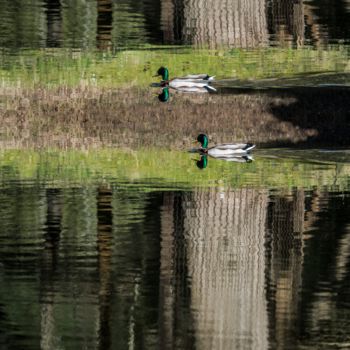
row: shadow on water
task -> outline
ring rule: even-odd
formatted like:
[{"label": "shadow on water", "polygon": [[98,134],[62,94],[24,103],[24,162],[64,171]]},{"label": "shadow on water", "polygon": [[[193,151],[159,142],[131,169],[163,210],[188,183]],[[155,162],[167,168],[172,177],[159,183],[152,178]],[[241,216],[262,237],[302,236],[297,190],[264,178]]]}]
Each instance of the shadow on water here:
[{"label": "shadow on water", "polygon": [[350,124],[350,85],[342,85],[349,78],[349,74],[342,74],[342,84],[335,83],[323,84],[312,79],[318,76],[315,76],[310,79],[312,85],[308,85],[308,77],[301,81],[304,85],[298,84],[297,80],[264,81],[251,83],[241,83],[243,86],[229,86],[229,81],[224,82],[223,86],[218,88],[218,92],[223,95],[231,94],[234,95],[258,95],[271,98],[266,107],[269,113],[276,117],[281,121],[290,123],[295,127],[299,129],[312,129],[317,130],[315,134],[308,137],[306,140],[295,143],[287,140],[279,142],[267,143],[264,145],[285,146],[294,146],[307,147],[313,145],[330,145],[345,146],[349,144]]},{"label": "shadow on water", "polygon": [[350,88],[328,87],[330,88],[304,88],[300,87],[288,91],[272,92],[276,95],[282,97],[293,97],[296,101],[287,106],[271,105],[270,107],[273,114],[281,120],[287,121],[301,128],[316,128],[318,133],[317,135],[309,137],[305,142],[300,143],[300,145],[310,145],[315,143],[326,144],[336,144],[344,146],[349,144],[350,122]]}]

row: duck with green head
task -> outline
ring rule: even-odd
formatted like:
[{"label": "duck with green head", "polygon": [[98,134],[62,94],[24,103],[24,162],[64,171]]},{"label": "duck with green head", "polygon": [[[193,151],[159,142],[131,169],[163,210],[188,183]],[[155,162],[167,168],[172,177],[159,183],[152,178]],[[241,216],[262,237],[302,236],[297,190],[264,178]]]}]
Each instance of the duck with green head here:
[{"label": "duck with green head", "polygon": [[202,133],[198,135],[196,142],[200,142],[201,146],[200,152],[208,155],[215,158],[221,158],[221,159],[225,158],[247,156],[250,152],[255,146],[254,144],[250,143],[229,143],[221,144],[210,147],[208,147],[209,141],[208,136]]},{"label": "duck with green head", "polygon": [[169,72],[167,68],[162,66],[162,67],[159,68],[157,72],[157,76],[156,74],[155,77],[160,76],[162,77],[162,81],[168,81],[169,79]]},{"label": "duck with green head", "polygon": [[207,74],[194,74],[169,80],[169,72],[168,68],[162,66],[158,70],[156,76],[161,76],[162,78],[160,85],[163,88],[168,87],[178,91],[185,92],[202,92],[217,91],[214,87],[210,85],[214,78],[214,77]]}]

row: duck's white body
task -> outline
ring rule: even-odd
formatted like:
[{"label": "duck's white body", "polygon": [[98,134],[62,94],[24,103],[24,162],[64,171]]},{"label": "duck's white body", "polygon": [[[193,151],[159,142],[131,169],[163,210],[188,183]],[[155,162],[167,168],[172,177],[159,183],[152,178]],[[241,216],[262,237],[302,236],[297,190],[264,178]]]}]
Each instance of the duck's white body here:
[{"label": "duck's white body", "polygon": [[217,145],[213,147],[207,149],[206,153],[211,156],[215,158],[222,158],[226,157],[228,158],[236,156],[240,156],[248,154],[255,146],[255,145],[248,143],[237,143],[235,144],[225,144]]},{"label": "duck's white body", "polygon": [[215,79],[213,76],[209,76],[205,74],[201,74],[197,75],[189,75],[179,78],[175,78],[169,81],[168,86],[178,91],[187,92],[203,92],[216,91],[216,89],[208,84]]}]

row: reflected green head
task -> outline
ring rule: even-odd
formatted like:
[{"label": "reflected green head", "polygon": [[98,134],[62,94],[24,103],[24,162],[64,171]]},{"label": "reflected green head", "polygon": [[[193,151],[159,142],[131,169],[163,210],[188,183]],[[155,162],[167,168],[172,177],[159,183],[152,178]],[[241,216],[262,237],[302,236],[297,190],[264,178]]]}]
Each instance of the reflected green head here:
[{"label": "reflected green head", "polygon": [[158,99],[162,102],[166,102],[168,101],[170,96],[169,91],[169,89],[167,88],[163,88],[162,91],[162,93],[158,95]]},{"label": "reflected green head", "polygon": [[200,157],[202,158],[196,162],[197,167],[202,170],[206,168],[208,163],[207,157],[208,156],[204,155]]},{"label": "reflected green head", "polygon": [[169,80],[169,72],[167,68],[165,67],[160,67],[157,72],[157,76],[158,75],[162,76],[162,80]]},{"label": "reflected green head", "polygon": [[197,141],[201,144],[202,148],[208,148],[208,139],[207,135],[203,134],[199,134],[197,138]]}]

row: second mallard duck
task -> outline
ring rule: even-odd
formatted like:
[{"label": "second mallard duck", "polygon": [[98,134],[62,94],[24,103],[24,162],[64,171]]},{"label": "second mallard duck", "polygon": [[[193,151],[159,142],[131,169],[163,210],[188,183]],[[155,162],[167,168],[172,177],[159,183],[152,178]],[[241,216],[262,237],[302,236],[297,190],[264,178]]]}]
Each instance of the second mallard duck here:
[{"label": "second mallard duck", "polygon": [[209,141],[207,135],[203,134],[198,134],[197,140],[201,145],[200,152],[208,155],[214,158],[220,158],[222,159],[226,157],[229,158],[235,156],[248,154],[255,146],[254,144],[250,143],[230,143],[220,144],[212,147],[208,147]]}]

